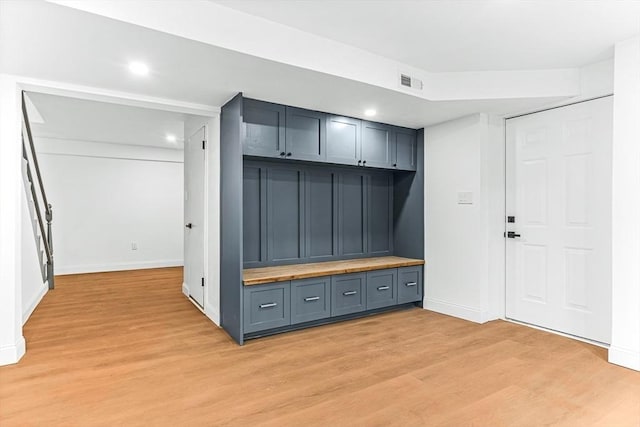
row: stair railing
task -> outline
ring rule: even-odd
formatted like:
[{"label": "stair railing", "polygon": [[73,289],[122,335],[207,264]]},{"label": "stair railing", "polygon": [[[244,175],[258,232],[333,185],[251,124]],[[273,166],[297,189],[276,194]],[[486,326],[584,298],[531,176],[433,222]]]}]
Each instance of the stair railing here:
[{"label": "stair railing", "polygon": [[[54,289],[54,263],[53,254],[52,223],[53,217],[52,206],[48,201],[43,183],[28,115],[24,90],[22,93],[22,116],[23,120],[22,139],[23,157],[26,161],[26,173],[30,186],[31,196],[34,202],[35,211],[46,258],[46,270],[42,278],[48,282],[49,289]],[[34,182],[34,172],[36,180]],[[38,189],[36,191],[36,182]]]}]

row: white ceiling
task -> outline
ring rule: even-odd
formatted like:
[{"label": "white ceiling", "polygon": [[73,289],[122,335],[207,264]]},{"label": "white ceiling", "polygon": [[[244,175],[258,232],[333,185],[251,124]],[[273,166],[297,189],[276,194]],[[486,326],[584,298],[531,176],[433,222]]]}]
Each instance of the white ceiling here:
[{"label": "white ceiling", "polygon": [[216,3],[292,27],[366,50],[431,72],[448,71],[515,70],[578,67],[612,57],[614,43],[637,34],[640,30],[640,1],[631,0],[414,0],[211,0]]},{"label": "white ceiling", "polygon": [[[95,142],[151,146],[173,149],[183,149],[183,143],[185,114],[101,102],[37,93],[28,93],[28,98],[36,109],[29,112],[30,118],[36,118],[31,123],[33,133],[36,138],[47,138]],[[178,137],[177,143],[171,143],[166,140],[167,133]]]},{"label": "white ceiling", "polygon": [[[216,106],[222,105],[239,91],[248,97],[361,118],[366,108],[375,108],[379,112],[374,120],[415,128],[426,126],[477,112],[508,113],[537,108],[559,98],[513,99],[477,101],[434,102],[359,82],[255,57],[47,2],[11,2],[0,15],[0,72],[174,100]],[[133,76],[126,67],[130,60],[143,60],[151,66],[151,75],[145,78]],[[27,18],[31,25],[22,25]]]}]

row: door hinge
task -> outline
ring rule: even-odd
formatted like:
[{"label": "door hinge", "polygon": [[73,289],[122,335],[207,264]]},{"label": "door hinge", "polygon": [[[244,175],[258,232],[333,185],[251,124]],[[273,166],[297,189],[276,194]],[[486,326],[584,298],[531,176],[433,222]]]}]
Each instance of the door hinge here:
[{"label": "door hinge", "polygon": [[203,140],[202,143],[202,149],[205,150],[206,148],[206,140]]},{"label": "door hinge", "polygon": [[205,280],[203,276],[201,279],[201,286],[204,287],[205,285]]}]

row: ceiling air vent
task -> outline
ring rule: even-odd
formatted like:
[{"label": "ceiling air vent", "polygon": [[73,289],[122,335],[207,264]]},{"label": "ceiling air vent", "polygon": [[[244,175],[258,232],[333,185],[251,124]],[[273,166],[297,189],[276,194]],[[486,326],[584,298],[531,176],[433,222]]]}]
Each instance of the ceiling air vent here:
[{"label": "ceiling air vent", "polygon": [[400,74],[400,82],[401,86],[402,86],[414,89],[422,90],[423,88],[423,84],[421,80],[417,79],[405,74]]}]

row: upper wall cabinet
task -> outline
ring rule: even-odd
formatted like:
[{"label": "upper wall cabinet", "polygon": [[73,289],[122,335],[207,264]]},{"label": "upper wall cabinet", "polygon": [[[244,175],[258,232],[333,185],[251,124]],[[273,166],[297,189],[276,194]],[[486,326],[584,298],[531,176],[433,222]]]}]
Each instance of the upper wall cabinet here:
[{"label": "upper wall cabinet", "polygon": [[393,158],[395,145],[393,130],[391,126],[378,123],[362,121],[362,141],[361,158],[363,166],[382,168],[393,168],[394,160]]},{"label": "upper wall cabinet", "polygon": [[326,145],[326,114],[318,112],[290,107],[286,107],[286,117],[285,156],[292,159],[314,161],[324,161],[326,157],[325,149]]},{"label": "upper wall cabinet", "polygon": [[243,154],[265,157],[281,157],[281,153],[285,152],[285,107],[281,105],[249,99],[245,99],[243,117],[244,127]]},{"label": "upper wall cabinet", "polygon": [[361,121],[356,119],[339,116],[329,116],[327,119],[327,156],[326,160],[331,163],[351,165],[361,165]]},{"label": "upper wall cabinet", "polygon": [[394,168],[405,170],[415,171],[417,167],[417,150],[416,131],[411,129],[401,128],[395,128],[395,155]]},{"label": "upper wall cabinet", "polygon": [[244,125],[243,154],[253,156],[279,158],[397,170],[416,170],[417,162],[416,130],[362,120],[249,99],[244,99]]}]

